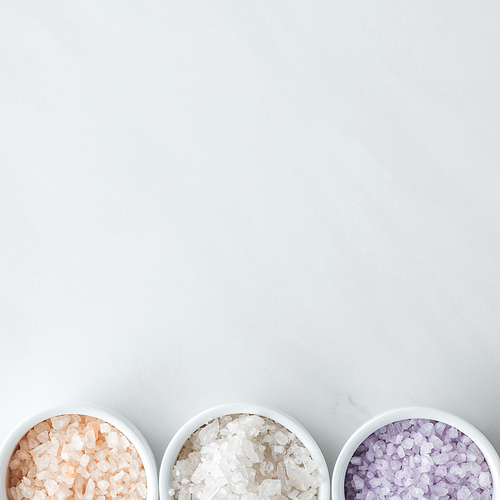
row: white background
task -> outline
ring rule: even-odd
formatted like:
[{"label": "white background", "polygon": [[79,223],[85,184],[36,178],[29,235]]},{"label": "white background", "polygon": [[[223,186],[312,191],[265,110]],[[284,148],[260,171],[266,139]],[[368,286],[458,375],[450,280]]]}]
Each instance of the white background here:
[{"label": "white background", "polygon": [[344,442],[361,423],[378,412],[404,405],[425,405],[451,411],[475,424],[500,451],[499,397],[500,329],[500,63],[500,6],[493,2],[307,1],[87,1],[5,0],[0,5],[0,441],[23,418],[43,408],[71,401],[101,404],[124,414],[144,433],[159,460],[175,431],[197,412],[222,403],[244,401],[273,405],[291,414],[311,431],[331,467]]}]

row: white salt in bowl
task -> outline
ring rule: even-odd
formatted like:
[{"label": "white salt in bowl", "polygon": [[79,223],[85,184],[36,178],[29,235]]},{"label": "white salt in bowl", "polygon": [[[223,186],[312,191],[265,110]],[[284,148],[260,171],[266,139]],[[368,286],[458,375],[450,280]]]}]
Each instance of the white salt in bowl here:
[{"label": "white salt in bowl", "polygon": [[500,500],[500,459],[493,446],[479,430],[467,421],[455,415],[442,410],[423,407],[406,407],[387,411],[376,416],[366,422],[351,436],[342,449],[336,462],[332,476],[332,500],[345,500],[344,488],[346,472],[351,458],[363,441],[380,428],[397,421],[415,418],[439,421],[454,427],[469,437],[479,448],[483,454],[491,472],[493,488],[492,500]]},{"label": "white salt in bowl", "polygon": [[298,422],[290,416],[277,409],[253,404],[235,403],[223,405],[206,410],[195,416],[181,427],[171,440],[166,450],[161,463],[159,477],[159,486],[160,500],[169,500],[173,498],[168,494],[171,487],[171,472],[176,462],[179,453],[184,444],[197,429],[214,419],[227,415],[238,414],[254,414],[271,419],[285,427],[295,435],[309,451],[313,460],[319,465],[318,470],[323,480],[318,489],[318,500],[330,500],[330,485],[328,468],[323,455],[318,445],[306,429]]},{"label": "white salt in bowl", "polygon": [[7,492],[8,464],[19,442],[30,429],[39,423],[55,416],[69,414],[87,415],[105,421],[123,433],[135,447],[143,463],[147,480],[147,495],[146,500],[157,500],[158,494],[157,465],[152,451],[147,442],[138,429],[124,417],[113,411],[97,406],[90,406],[82,404],[71,404],[41,411],[27,418],[14,428],[4,441],[0,449],[0,500],[8,500]]}]

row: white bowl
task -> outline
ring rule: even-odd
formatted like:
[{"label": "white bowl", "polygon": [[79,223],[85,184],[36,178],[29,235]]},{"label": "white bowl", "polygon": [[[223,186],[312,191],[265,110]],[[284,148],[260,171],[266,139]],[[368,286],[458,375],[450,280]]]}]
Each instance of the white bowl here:
[{"label": "white bowl", "polygon": [[387,411],[376,416],[365,423],[351,436],[342,449],[336,462],[332,476],[332,500],[345,500],[344,489],[345,477],[349,461],[361,443],[378,429],[393,422],[414,418],[440,421],[456,428],[469,437],[481,450],[489,466],[493,482],[493,491],[492,500],[500,500],[500,458],[491,444],[481,432],[467,421],[453,414],[437,409],[422,407],[406,407]]},{"label": "white bowl", "polygon": [[129,439],[136,449],[143,463],[147,480],[147,500],[157,500],[158,494],[157,468],[154,456],[147,442],[138,429],[124,417],[108,409],[96,406],[90,406],[82,404],[69,404],[58,407],[41,411],[27,418],[14,428],[4,441],[0,449],[0,500],[7,500],[7,479],[8,467],[11,457],[19,442],[28,431],[37,424],[51,417],[66,414],[88,415],[105,421],[119,430]]},{"label": "white bowl", "polygon": [[279,410],[254,404],[235,403],[223,405],[209,409],[197,415],[182,426],[169,443],[161,462],[159,478],[159,486],[160,500],[171,500],[172,498],[168,493],[171,488],[171,472],[182,447],[189,438],[198,428],[214,419],[225,415],[236,414],[254,414],[269,418],[282,425],[294,434],[310,452],[312,458],[319,466],[318,470],[323,480],[318,490],[318,500],[329,500],[330,494],[328,468],[320,448],[305,428],[293,418]]}]

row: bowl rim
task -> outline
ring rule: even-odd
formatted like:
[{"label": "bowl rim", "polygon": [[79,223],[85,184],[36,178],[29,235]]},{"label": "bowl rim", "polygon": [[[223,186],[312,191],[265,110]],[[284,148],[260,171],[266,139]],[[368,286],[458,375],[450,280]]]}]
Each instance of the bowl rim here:
[{"label": "bowl rim", "polygon": [[379,413],[364,423],[352,434],[343,447],[336,461],[332,475],[331,488],[332,500],[345,500],[344,489],[344,483],[348,462],[360,444],[376,430],[393,422],[414,418],[440,421],[456,428],[465,434],[479,447],[487,462],[491,472],[493,489],[492,500],[500,500],[500,459],[494,447],[484,435],[474,426],[464,419],[452,413],[439,409],[427,407],[413,406],[411,407],[400,407]]},{"label": "bowl rim", "polygon": [[330,482],[327,464],[319,446],[302,424],[286,413],[276,408],[252,403],[229,403],[210,408],[199,413],[183,424],[170,441],[166,449],[161,462],[159,474],[159,490],[160,500],[172,500],[168,492],[170,488],[170,474],[179,453],[183,445],[193,432],[203,425],[214,419],[225,415],[236,414],[254,414],[269,418],[282,425],[295,434],[311,454],[312,459],[319,465],[319,472],[324,479],[318,489],[318,500],[330,500]]},{"label": "bowl rim", "polygon": [[157,500],[158,496],[157,464],[150,446],[140,431],[129,420],[119,413],[99,405],[80,403],[72,403],[44,409],[34,413],[27,417],[11,430],[0,447],[0,500],[8,500],[6,491],[7,485],[7,473],[8,463],[17,445],[24,435],[33,427],[43,421],[55,416],[67,414],[73,414],[86,415],[100,419],[115,427],[125,435],[135,447],[142,461],[146,472],[147,486],[147,495],[146,500]]}]

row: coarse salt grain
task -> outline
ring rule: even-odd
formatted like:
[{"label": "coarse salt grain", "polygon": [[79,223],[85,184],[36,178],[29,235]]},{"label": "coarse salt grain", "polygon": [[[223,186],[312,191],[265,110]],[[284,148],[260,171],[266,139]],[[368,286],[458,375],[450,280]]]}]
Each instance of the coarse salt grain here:
[{"label": "coarse salt grain", "polygon": [[[345,478],[345,500],[373,500],[377,498],[391,500],[411,500],[424,498],[432,500],[490,500],[492,495],[491,474],[480,450],[467,436],[462,434],[459,430],[444,423],[420,419],[411,419],[392,423],[378,430],[366,439],[358,448],[350,461]],[[385,452],[376,459],[377,453],[385,448]]]},{"label": "coarse salt grain", "polygon": [[273,420],[256,415],[236,414],[216,418],[196,431],[183,446],[171,473],[171,488],[168,493],[176,500],[219,500],[223,499],[238,500],[294,499],[309,500],[317,498],[319,485],[322,481],[317,465],[311,457],[309,452],[293,433]]},{"label": "coarse salt grain", "polygon": [[[129,500],[138,500],[145,499],[147,495],[145,470],[136,450],[127,438],[111,425],[93,417],[78,415],[60,415],[42,422],[29,431],[21,440],[9,463],[9,486],[7,490],[9,500],[95,500],[108,500],[125,497]],[[118,473],[116,462],[121,465]],[[109,441],[114,445],[111,449]]]}]

